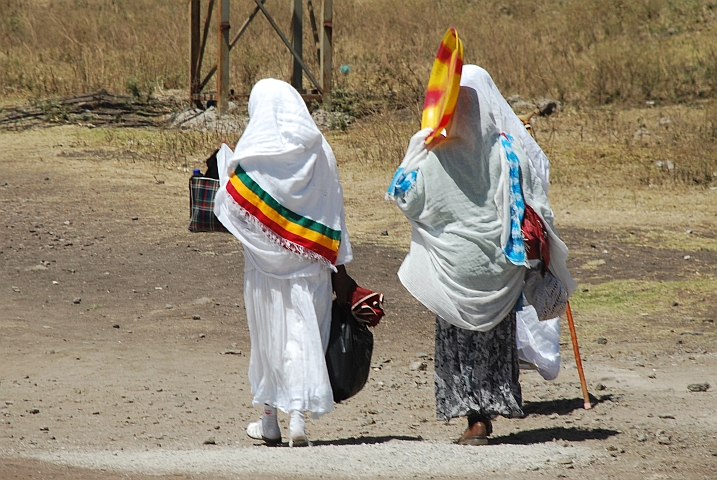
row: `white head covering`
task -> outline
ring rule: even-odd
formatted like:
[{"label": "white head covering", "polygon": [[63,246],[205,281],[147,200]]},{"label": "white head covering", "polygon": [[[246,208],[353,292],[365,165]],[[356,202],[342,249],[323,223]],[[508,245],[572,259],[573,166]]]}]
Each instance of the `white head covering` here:
[{"label": "white head covering", "polygon": [[[445,139],[430,151],[415,149],[416,159],[404,158],[405,163],[418,169],[415,184],[395,199],[414,227],[411,248],[398,273],[400,279],[406,288],[429,309],[450,323],[463,329],[483,331],[490,330],[514,309],[522,293],[525,268],[511,264],[503,253],[510,221],[509,178],[506,156],[499,139],[503,128],[513,129],[513,136],[516,140],[526,129],[515,130],[510,117],[496,100],[497,89],[488,87],[485,70],[472,66],[464,66],[458,103]],[[550,233],[551,249],[551,269],[571,293],[575,286],[565,266],[567,250],[553,230],[552,215],[542,183],[520,142],[515,140],[512,148],[520,161],[522,193],[525,199],[544,220]]]},{"label": "white head covering", "polygon": [[544,191],[548,194],[550,161],[535,140],[526,129],[524,125],[501,94],[488,72],[479,66],[473,65],[464,65],[462,72],[461,85],[469,86],[481,92],[490,103],[490,108],[496,125],[499,131],[504,132],[519,140],[537,174],[541,180]]},{"label": "white head covering", "polygon": [[[248,105],[250,120],[231,157],[218,165],[220,172],[220,187],[215,200],[215,212],[224,225],[247,246],[256,243],[251,240],[259,233],[284,249],[304,258],[331,266],[337,261],[335,251],[333,258],[301,243],[301,235],[293,235],[280,227],[283,218],[279,218],[279,226],[268,218],[275,214],[264,215],[230,191],[236,180],[235,174],[257,185],[269,197],[263,197],[287,218],[295,218],[294,224],[309,224],[337,232],[344,232],[343,197],[334,154],[311,117],[302,98],[291,85],[276,79],[259,80],[252,90]],[[341,235],[340,242],[348,238]]]}]

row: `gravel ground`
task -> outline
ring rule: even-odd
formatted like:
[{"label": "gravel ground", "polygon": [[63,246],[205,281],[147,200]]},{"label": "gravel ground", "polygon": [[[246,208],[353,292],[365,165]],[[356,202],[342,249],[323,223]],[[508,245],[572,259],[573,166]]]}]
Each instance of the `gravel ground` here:
[{"label": "gravel ground", "polygon": [[590,465],[598,456],[589,449],[552,445],[499,445],[488,448],[475,448],[446,444],[393,440],[382,444],[346,445],[325,445],[304,449],[257,447],[242,448],[212,447],[192,450],[158,451],[126,451],[60,452],[29,454],[30,458],[60,464],[97,470],[106,470],[130,474],[170,475],[181,474],[238,478],[255,478],[259,476],[270,476],[298,478],[465,478],[469,475],[490,472],[512,474],[538,471],[542,469],[564,469]]}]

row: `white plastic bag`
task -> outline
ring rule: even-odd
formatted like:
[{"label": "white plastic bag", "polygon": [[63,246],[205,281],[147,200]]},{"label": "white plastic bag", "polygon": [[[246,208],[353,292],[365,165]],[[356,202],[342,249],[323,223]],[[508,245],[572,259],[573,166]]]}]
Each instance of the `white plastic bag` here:
[{"label": "white plastic bag", "polygon": [[559,318],[554,318],[543,321],[539,320],[535,309],[528,304],[516,314],[516,343],[520,362],[530,369],[536,369],[545,380],[554,380],[560,372],[560,347],[559,343],[560,331]]}]

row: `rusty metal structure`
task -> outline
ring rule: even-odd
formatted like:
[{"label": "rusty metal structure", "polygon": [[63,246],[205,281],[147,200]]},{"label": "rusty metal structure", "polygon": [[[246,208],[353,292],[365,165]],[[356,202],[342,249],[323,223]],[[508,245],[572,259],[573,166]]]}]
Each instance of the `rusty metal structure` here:
[{"label": "rusty metal structure", "polygon": [[[307,8],[320,70],[318,78],[314,76],[303,60],[303,0],[289,0],[292,5],[291,28],[289,38],[284,34],[266,8],[267,0],[253,0],[256,6],[230,41],[230,0],[207,0],[206,5],[206,14],[204,24],[201,23],[202,0],[189,0],[190,54],[190,104],[195,105],[200,101],[215,100],[219,116],[227,110],[229,98],[247,98],[248,94],[230,94],[229,81],[229,53],[259,12],[265,17],[293,57],[290,82],[306,101],[313,100],[323,101],[326,109],[330,109],[331,99],[333,42],[332,38],[333,0],[321,0],[319,24],[315,13],[314,2],[307,0]],[[201,72],[205,49],[212,22],[214,12],[218,41],[217,62],[202,79]],[[216,78],[216,94],[202,93],[214,75]],[[312,85],[308,92],[303,87],[303,74],[306,74]]]}]

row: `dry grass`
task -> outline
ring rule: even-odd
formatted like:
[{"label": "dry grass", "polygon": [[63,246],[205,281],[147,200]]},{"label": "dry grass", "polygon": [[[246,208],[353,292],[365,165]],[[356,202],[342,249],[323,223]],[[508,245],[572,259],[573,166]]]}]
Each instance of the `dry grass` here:
[{"label": "dry grass", "polygon": [[[361,108],[412,107],[421,102],[426,81],[438,41],[448,25],[456,25],[466,44],[466,61],[486,66],[506,94],[518,93],[529,99],[549,95],[564,102],[615,103],[639,103],[648,100],[671,103],[715,96],[717,72],[717,3],[713,0],[645,0],[637,3],[620,0],[521,0],[480,2],[472,0],[367,0],[335,3],[335,63],[350,65],[351,72],[336,79],[337,87],[357,93],[366,100]],[[37,96],[85,92],[103,87],[113,91],[149,92],[155,88],[186,88],[188,79],[187,2],[172,0],[0,0],[0,80],[4,93]],[[291,59],[265,19],[259,15],[233,53],[232,84],[237,91],[248,91],[256,80],[269,75],[287,79]],[[253,7],[253,1],[232,1],[232,25],[237,29]],[[267,6],[288,33],[289,3],[269,0]],[[306,20],[305,57],[310,66],[317,66],[310,29]],[[210,35],[203,69],[204,73],[213,65],[215,35]]]},{"label": "dry grass", "polygon": [[[359,167],[391,170],[400,160],[410,135],[417,129],[425,86],[439,40],[448,25],[456,25],[466,45],[466,61],[485,66],[505,95],[517,94],[530,101],[552,96],[564,103],[563,113],[535,123],[540,142],[553,162],[553,184],[583,188],[601,186],[714,185],[717,168],[717,0],[644,0],[636,3],[622,0],[511,0],[505,1],[447,0],[359,0],[334,3],[335,66],[349,65],[349,74],[335,74],[335,108],[359,118],[347,133],[332,137],[340,162],[358,163]],[[145,98],[158,89],[187,89],[188,77],[187,1],[169,0],[0,0],[0,103],[20,97],[35,99],[104,89]],[[269,76],[288,79],[291,58],[265,19],[259,15],[232,52],[231,83],[236,92],[248,92],[257,79]],[[192,163],[219,140],[216,135],[161,132],[150,145],[114,137],[145,135],[137,133],[107,133],[109,143],[158,160]],[[268,0],[267,6],[285,32],[289,30],[289,2]],[[241,25],[254,5],[250,0],[232,1],[232,28]],[[307,14],[304,48],[307,63],[315,72],[317,68]],[[205,74],[214,63],[215,36],[210,34],[202,70]]]}]

